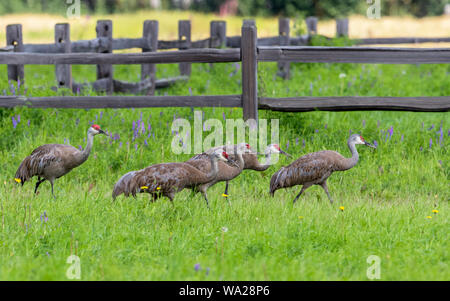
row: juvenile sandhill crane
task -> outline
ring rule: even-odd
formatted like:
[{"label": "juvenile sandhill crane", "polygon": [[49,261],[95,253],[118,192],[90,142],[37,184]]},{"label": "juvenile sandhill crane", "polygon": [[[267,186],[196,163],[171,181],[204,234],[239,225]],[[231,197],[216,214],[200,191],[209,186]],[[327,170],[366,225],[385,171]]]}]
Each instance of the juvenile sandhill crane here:
[{"label": "juvenile sandhill crane", "polygon": [[70,172],[73,168],[77,167],[87,160],[92,148],[94,136],[100,134],[108,135],[102,130],[101,130],[99,125],[94,124],[87,130],[87,144],[85,149],[81,151],[73,146],[62,144],[46,144],[38,147],[27,157],[21,163],[15,175],[15,181],[19,183],[23,184],[34,176],[38,176],[34,192],[36,195],[39,185],[47,179],[51,184],[52,194],[55,199],[53,187],[54,185],[54,180]]},{"label": "juvenile sandhill crane", "polygon": [[[203,184],[208,182],[215,178],[218,173],[218,161],[228,161],[228,154],[220,149],[208,155],[212,169],[207,172],[203,172],[188,164],[183,162],[156,164],[135,172],[130,172],[122,177],[116,185],[113,192],[113,198],[117,197],[119,194],[123,193],[127,196],[132,195],[135,197],[137,193],[150,193],[153,197],[153,202],[162,195],[168,197],[172,203],[175,194],[185,188]],[[206,194],[203,194],[205,198],[208,208],[209,204]],[[118,189],[122,185],[119,182],[126,183],[125,187]]]},{"label": "juvenile sandhill crane", "polygon": [[113,201],[119,195],[123,193],[127,196],[131,193],[128,190],[129,184],[133,177],[138,171],[130,171],[121,177],[116,183],[113,189],[113,194],[112,192]]},{"label": "juvenile sandhill crane", "polygon": [[216,177],[210,181],[204,184],[190,187],[195,192],[200,191],[203,195],[207,195],[207,189],[217,183],[223,181],[229,181],[233,179],[239,175],[242,171],[244,167],[244,163],[243,154],[250,152],[250,145],[246,143],[241,143],[237,145],[231,145],[215,147],[201,154],[195,156],[187,161],[186,163],[204,172],[210,169],[210,164],[207,159],[208,153],[220,150],[226,149],[227,153],[232,153],[236,160],[237,161],[231,161],[231,154],[230,155],[230,164],[219,162],[218,167],[219,167],[219,171]]},{"label": "juvenile sandhill crane", "polygon": [[346,158],[337,152],[327,150],[311,153],[303,156],[287,166],[283,167],[272,176],[270,183],[270,192],[273,197],[275,192],[278,189],[299,185],[303,185],[299,193],[293,201],[295,203],[302,193],[308,188],[313,185],[320,185],[325,191],[331,203],[334,203],[329,193],[326,181],[329,176],[335,171],[344,171],[349,169],[357,164],[359,157],[355,144],[362,144],[370,147],[377,148],[363,139],[363,137],[357,134],[353,134],[348,139],[347,144],[352,154],[352,158]]}]

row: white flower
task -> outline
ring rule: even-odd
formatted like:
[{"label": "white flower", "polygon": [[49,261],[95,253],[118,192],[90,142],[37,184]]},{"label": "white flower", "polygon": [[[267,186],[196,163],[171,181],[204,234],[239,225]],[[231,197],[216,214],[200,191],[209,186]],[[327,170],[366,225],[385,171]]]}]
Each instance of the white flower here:
[{"label": "white flower", "polygon": [[346,74],[344,73],[340,73],[339,75],[339,79],[340,77],[341,79],[346,77]]},{"label": "white flower", "polygon": [[228,230],[228,228],[226,227],[222,227],[221,229],[225,234]]}]

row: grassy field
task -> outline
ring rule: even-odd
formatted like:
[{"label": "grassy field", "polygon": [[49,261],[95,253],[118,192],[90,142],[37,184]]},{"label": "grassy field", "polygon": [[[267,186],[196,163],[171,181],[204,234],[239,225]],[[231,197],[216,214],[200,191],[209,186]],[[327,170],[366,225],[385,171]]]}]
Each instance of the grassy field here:
[{"label": "grassy field", "polygon": [[[171,122],[178,117],[193,120],[192,108],[76,110],[14,108],[0,110],[0,246],[0,280],[66,280],[67,258],[73,252],[81,258],[81,280],[367,280],[368,255],[378,255],[381,260],[381,280],[449,280],[449,155],[450,121],[448,113],[368,112],[335,112],[283,113],[260,111],[260,118],[280,119],[280,146],[296,158],[310,152],[326,149],[335,150],[349,157],[346,141],[351,131],[361,133],[367,140],[379,144],[376,150],[359,146],[360,162],[352,170],[332,175],[328,185],[335,202],[332,206],[320,187],[310,188],[294,206],[291,202],[301,187],[278,191],[273,199],[269,195],[269,179],[274,172],[294,159],[281,158],[277,164],[264,172],[245,171],[230,183],[230,207],[222,196],[224,184],[216,184],[208,192],[211,210],[207,208],[201,195],[192,196],[188,190],[178,193],[172,206],[166,198],[151,204],[147,195],[139,195],[136,199],[120,197],[112,203],[111,194],[113,185],[124,173],[156,163],[188,160],[189,155],[174,155],[169,147],[172,140]],[[437,96],[450,95],[449,65],[292,64],[292,79],[285,81],[275,77],[276,65],[272,63],[259,64],[259,92],[261,96],[329,96],[352,95],[379,96]],[[56,200],[52,199],[49,182],[42,184],[38,196],[33,195],[34,181],[21,187],[14,182],[14,174],[21,161],[36,147],[45,143],[67,143],[85,147],[86,130],[93,121],[113,135],[119,134],[119,140],[97,135],[90,158],[81,166],[57,181],[55,187]],[[216,64],[211,70],[208,64],[194,64],[190,81],[157,92],[162,95],[238,94],[241,90],[240,64]],[[54,67],[26,66],[26,86],[12,88],[7,84],[6,66],[0,66],[0,93],[10,95],[14,93],[32,96],[56,95],[49,87],[54,83]],[[242,111],[238,108],[195,109],[204,111],[206,118],[242,118]],[[139,80],[139,66],[115,66],[115,78],[132,81]],[[95,80],[95,67],[73,66],[73,75],[78,82]],[[177,65],[162,65],[157,67],[159,78],[178,74]],[[133,121],[145,121],[146,131],[133,140]]]}]

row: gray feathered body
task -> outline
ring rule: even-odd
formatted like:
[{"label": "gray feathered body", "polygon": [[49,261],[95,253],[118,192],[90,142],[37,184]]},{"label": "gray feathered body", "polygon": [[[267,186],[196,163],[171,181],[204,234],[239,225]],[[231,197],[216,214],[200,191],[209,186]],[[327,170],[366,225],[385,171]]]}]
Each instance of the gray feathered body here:
[{"label": "gray feathered body", "polygon": [[[145,192],[152,194],[154,200],[162,195],[167,197],[172,201],[175,194],[185,188],[200,185],[212,180],[217,175],[217,165],[205,173],[186,163],[182,162],[178,163],[163,163],[153,165],[141,170],[127,173],[116,183],[113,193],[113,198],[122,193],[126,196],[132,195],[136,197],[136,193]],[[208,157],[211,166],[211,159]]]},{"label": "gray feathered body", "polygon": [[308,154],[301,157],[289,165],[281,168],[272,177],[270,183],[270,193],[273,195],[278,189],[301,185],[309,186],[317,184],[321,184],[335,171],[342,171],[351,168],[358,161],[351,158],[346,158],[337,152],[333,151],[325,150]]},{"label": "gray feathered body", "polygon": [[87,158],[87,156],[83,156],[83,152],[70,145],[58,144],[46,144],[37,148],[27,157],[21,163],[16,173],[15,177],[21,180],[22,185],[34,176],[41,177],[52,181],[66,174],[76,167],[82,164]]}]

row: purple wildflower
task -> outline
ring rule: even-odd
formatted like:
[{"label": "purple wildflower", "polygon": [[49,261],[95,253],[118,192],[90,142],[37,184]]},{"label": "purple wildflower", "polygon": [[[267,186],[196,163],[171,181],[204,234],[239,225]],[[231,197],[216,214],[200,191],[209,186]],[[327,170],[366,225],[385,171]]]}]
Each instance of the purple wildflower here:
[{"label": "purple wildflower", "polygon": [[434,128],[434,124],[432,124],[430,128],[426,129],[428,130],[432,130]]},{"label": "purple wildflower", "polygon": [[433,144],[432,139],[431,137],[429,143],[429,147],[431,150],[432,147],[432,142]]},{"label": "purple wildflower", "polygon": [[365,127],[366,125],[366,121],[364,120],[362,120],[362,126]]},{"label": "purple wildflower", "polygon": [[289,141],[288,139],[286,146],[286,152],[288,150],[289,146]]},{"label": "purple wildflower", "polygon": [[14,117],[13,115],[12,120],[13,128],[15,129],[18,123]]},{"label": "purple wildflower", "polygon": [[402,133],[401,137],[401,141],[405,140],[404,139],[404,135]]},{"label": "purple wildflower", "polygon": [[100,119],[102,119],[103,115],[103,111],[101,111],[100,114]]},{"label": "purple wildflower", "polygon": [[206,269],[206,275],[208,275],[210,271],[210,269],[208,266]]},{"label": "purple wildflower", "polygon": [[421,145],[420,150],[421,151],[423,151],[423,147]]},{"label": "purple wildflower", "polygon": [[148,146],[148,143],[146,138],[144,141],[145,146]]},{"label": "purple wildflower", "polygon": [[439,144],[442,145],[443,137],[443,131],[442,126],[439,132],[438,131],[439,135]]},{"label": "purple wildflower", "polygon": [[193,95],[191,87],[189,87],[189,93],[191,97]]},{"label": "purple wildflower", "polygon": [[373,142],[374,146],[378,148],[378,143],[375,139]]},{"label": "purple wildflower", "polygon": [[392,125],[388,131],[389,135],[389,139],[392,137],[393,133],[394,129],[393,131],[393,127]]},{"label": "purple wildflower", "polygon": [[122,147],[123,143],[124,142],[120,142],[119,147],[120,149]]},{"label": "purple wildflower", "polygon": [[49,252],[46,252],[46,254],[49,258],[50,256]]},{"label": "purple wildflower", "polygon": [[296,140],[296,144],[297,146],[299,142],[299,138],[297,136]]},{"label": "purple wildflower", "polygon": [[43,218],[44,222],[46,223],[48,221],[48,217],[46,213],[46,211],[44,211]]},{"label": "purple wildflower", "polygon": [[194,271],[199,271],[201,268],[199,263],[195,264],[194,269],[196,270]]},{"label": "purple wildflower", "polygon": [[305,148],[305,141],[306,140],[302,139],[302,147]]},{"label": "purple wildflower", "polygon": [[225,112],[222,113],[223,117],[224,122],[226,120],[226,116]]},{"label": "purple wildflower", "polygon": [[326,124],[325,124],[324,127],[326,130],[328,125]]},{"label": "purple wildflower", "polygon": [[30,125],[30,120],[28,118],[27,123],[28,128]]},{"label": "purple wildflower", "polygon": [[135,149],[137,152],[138,148],[138,144],[135,144]]},{"label": "purple wildflower", "polygon": [[17,122],[20,123],[20,114],[18,114],[17,117]]},{"label": "purple wildflower", "polygon": [[79,150],[82,151],[83,149],[81,145],[78,145]]}]

